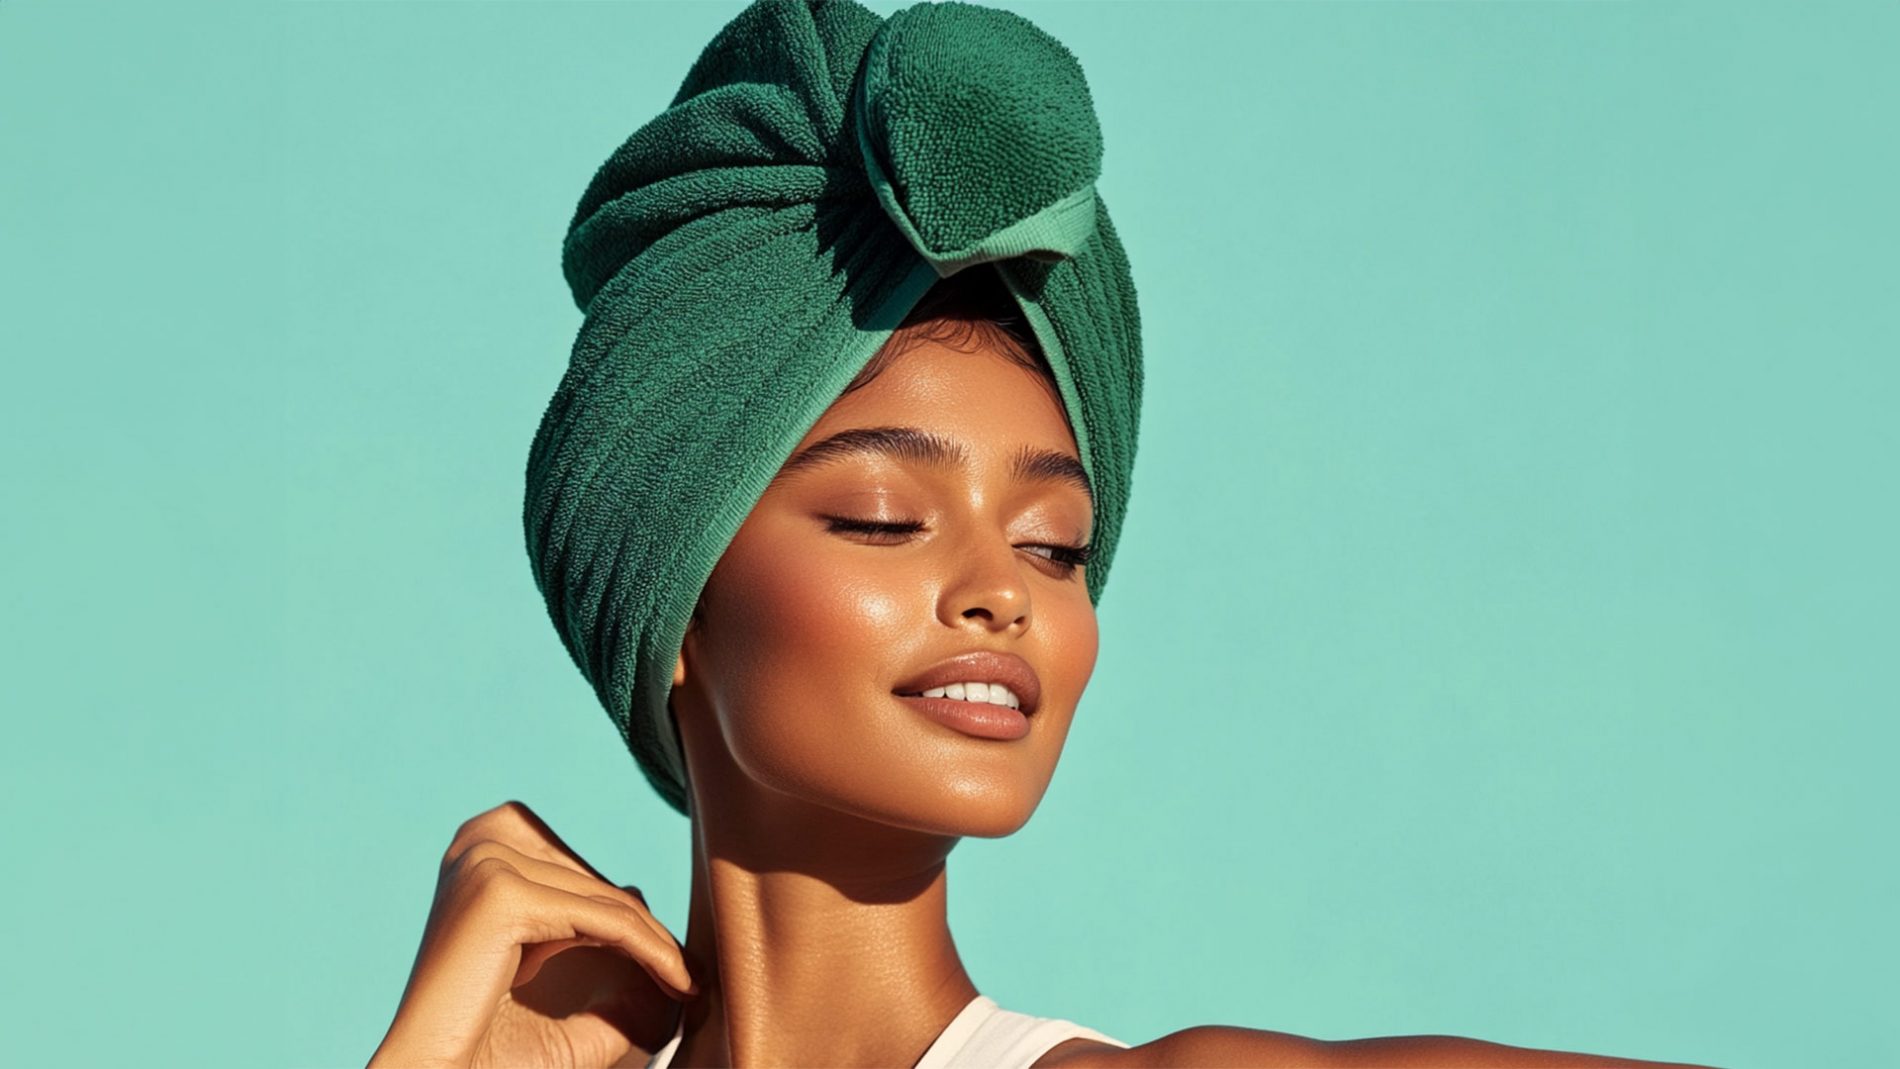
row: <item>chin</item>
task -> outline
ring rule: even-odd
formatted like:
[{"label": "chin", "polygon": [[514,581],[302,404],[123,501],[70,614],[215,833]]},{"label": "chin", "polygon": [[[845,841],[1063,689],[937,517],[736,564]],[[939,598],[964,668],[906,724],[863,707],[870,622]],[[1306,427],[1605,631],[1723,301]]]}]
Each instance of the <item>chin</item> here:
[{"label": "chin", "polygon": [[960,780],[938,777],[896,796],[836,800],[833,805],[863,818],[892,826],[931,834],[956,837],[1003,838],[1019,830],[1030,820],[1044,793],[1040,787],[1031,792],[1020,785],[1002,785],[979,779]]},{"label": "chin", "polygon": [[868,822],[943,837],[1002,838],[1024,827],[1040,802],[1048,782],[998,781],[994,773],[947,776],[942,766],[919,767],[909,775],[889,775],[894,769],[886,764],[884,776],[864,777],[862,765],[855,765],[836,780],[801,777],[791,781],[759,768],[756,778],[778,792],[809,805],[839,812]]},{"label": "chin", "polygon": [[[894,712],[872,702],[872,714],[859,718],[855,702],[847,710],[827,709],[834,726],[821,735],[802,728],[821,719],[819,712],[779,707],[775,716],[750,721],[728,735],[728,752],[743,775],[788,799],[882,825],[945,837],[1003,838],[1021,829],[1030,819],[1049,787],[1060,743],[1035,735],[1008,742],[967,740],[914,721],[909,711]],[[1065,721],[1053,720],[1042,727],[1066,727]]]}]

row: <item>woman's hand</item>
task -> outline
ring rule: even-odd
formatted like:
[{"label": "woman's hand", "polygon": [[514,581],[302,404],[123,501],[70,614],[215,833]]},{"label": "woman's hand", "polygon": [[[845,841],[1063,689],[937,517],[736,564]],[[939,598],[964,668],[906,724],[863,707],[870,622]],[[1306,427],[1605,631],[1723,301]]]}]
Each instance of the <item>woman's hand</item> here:
[{"label": "woman's hand", "polygon": [[526,805],[511,801],[473,817],[459,828],[442,861],[436,893],[412,973],[391,1026],[368,1065],[378,1067],[611,1066],[632,1049],[635,1037],[668,1037],[675,1022],[675,1001],[698,994],[677,941],[650,913],[638,888],[615,886],[574,853]]}]

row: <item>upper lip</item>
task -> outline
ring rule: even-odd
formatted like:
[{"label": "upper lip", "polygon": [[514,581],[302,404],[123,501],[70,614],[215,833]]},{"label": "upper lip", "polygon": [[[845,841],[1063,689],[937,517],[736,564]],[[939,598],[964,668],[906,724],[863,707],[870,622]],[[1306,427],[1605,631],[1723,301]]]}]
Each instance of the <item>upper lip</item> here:
[{"label": "upper lip", "polygon": [[903,695],[917,695],[926,690],[954,683],[978,681],[989,683],[1001,683],[1014,693],[1021,703],[1023,713],[1027,715],[1036,712],[1040,701],[1040,681],[1033,667],[1019,655],[997,651],[978,650],[960,654],[939,662],[896,687],[894,692]]}]

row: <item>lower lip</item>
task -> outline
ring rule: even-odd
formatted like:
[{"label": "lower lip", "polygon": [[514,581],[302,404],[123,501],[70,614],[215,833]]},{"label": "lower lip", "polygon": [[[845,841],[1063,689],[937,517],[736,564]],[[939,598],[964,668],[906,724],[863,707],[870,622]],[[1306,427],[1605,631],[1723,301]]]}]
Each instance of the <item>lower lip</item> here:
[{"label": "lower lip", "polygon": [[1029,731],[1028,717],[1018,710],[986,702],[974,702],[960,699],[897,695],[902,701],[934,720],[959,732],[976,737],[1001,740],[1012,740],[1024,737]]}]

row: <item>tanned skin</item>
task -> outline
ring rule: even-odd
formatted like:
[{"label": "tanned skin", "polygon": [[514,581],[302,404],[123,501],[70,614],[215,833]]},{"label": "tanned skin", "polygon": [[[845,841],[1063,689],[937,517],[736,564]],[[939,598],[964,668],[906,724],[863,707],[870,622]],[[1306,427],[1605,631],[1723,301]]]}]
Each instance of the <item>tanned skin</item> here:
[{"label": "tanned skin", "polygon": [[[1011,463],[1025,449],[1080,459],[1059,398],[1046,378],[986,343],[965,349],[926,341],[900,353],[877,377],[840,398],[807,434],[724,553],[707,584],[676,665],[672,700],[692,780],[691,897],[683,947],[648,911],[636,887],[614,884],[571,850],[527,807],[512,801],[469,820],[452,839],[419,955],[396,1018],[370,1066],[643,1065],[685,1016],[674,1066],[911,1066],[978,990],[960,960],[947,923],[946,858],[964,836],[1004,837],[1025,825],[1047,790],[1097,655],[1099,633],[1082,566],[1064,567],[1058,549],[1086,544],[1094,515],[1088,490],[1061,476],[1017,477]],[[1044,1067],[1224,1066],[1483,1067],[1659,1066],[1673,1064],[1527,1049],[1441,1035],[1326,1041],[1243,1027],[1206,1024],[1125,1049],[1077,1038],[1056,1046],[1036,1063]],[[1038,672],[1042,700],[1023,739],[972,738],[923,717],[895,695],[897,686],[939,660],[978,648],[1018,653]],[[940,463],[887,453],[853,453],[799,465],[804,450],[846,430],[915,427],[962,454]],[[839,521],[913,526],[867,532]]]}]

